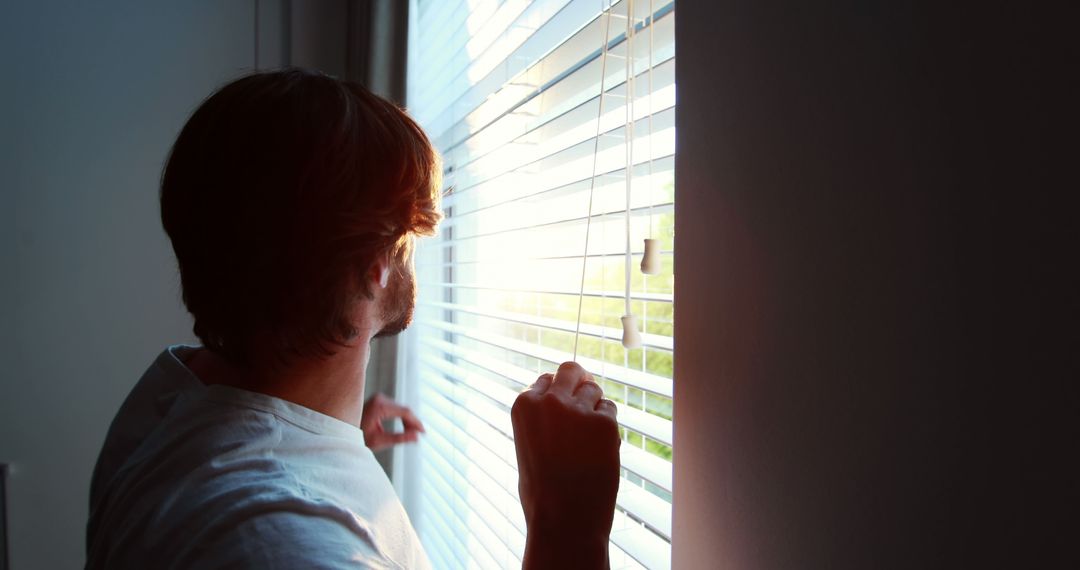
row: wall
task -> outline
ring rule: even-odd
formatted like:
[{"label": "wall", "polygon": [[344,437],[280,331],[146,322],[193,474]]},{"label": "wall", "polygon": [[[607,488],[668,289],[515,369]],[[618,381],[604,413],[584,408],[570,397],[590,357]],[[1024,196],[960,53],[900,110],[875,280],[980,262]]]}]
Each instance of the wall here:
[{"label": "wall", "polygon": [[[169,149],[187,117],[214,88],[249,71],[297,64],[344,78],[367,63],[349,55],[350,37],[366,24],[370,2],[262,0],[151,3],[130,1],[84,2],[51,0],[7,6],[0,27],[0,51],[8,62],[0,94],[0,320],[0,463],[10,464],[9,520],[12,569],[82,567],[90,473],[111,419],[131,387],[164,345],[195,341],[179,297],[179,285],[170,246],[159,222],[157,198],[159,174]],[[369,388],[393,393],[393,348],[375,345]],[[362,55],[378,61],[388,48],[372,45]],[[364,77],[379,80],[379,70]]]},{"label": "wall", "polygon": [[110,420],[129,389],[164,345],[191,340],[190,322],[180,303],[173,257],[158,218],[157,193],[161,165],[188,113],[217,85],[252,68],[254,43],[254,2],[6,2],[0,32],[5,63],[0,148],[3,157],[0,250],[3,322],[0,412],[0,461],[12,463],[9,521],[12,569],[82,567],[90,473]]},{"label": "wall", "polygon": [[1062,194],[1078,187],[1066,146],[1063,78],[1075,75],[1076,47],[1056,24],[1069,19],[1022,4],[943,5],[931,3],[723,1],[680,2],[677,15],[678,55],[677,192],[674,568],[844,568],[1075,567],[1075,475],[1068,458],[1075,452],[1076,380],[1076,224]]}]

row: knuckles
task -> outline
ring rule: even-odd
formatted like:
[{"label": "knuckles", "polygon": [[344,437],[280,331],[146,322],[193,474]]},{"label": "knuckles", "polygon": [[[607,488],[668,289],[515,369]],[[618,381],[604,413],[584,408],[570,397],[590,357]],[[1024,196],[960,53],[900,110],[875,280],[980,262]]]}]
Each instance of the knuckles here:
[{"label": "knuckles", "polygon": [[510,410],[512,422],[522,422],[535,415],[541,408],[541,402],[544,398],[544,396],[531,391],[527,391],[519,394],[512,405]]},{"label": "knuckles", "polygon": [[522,416],[528,413],[527,408],[530,408],[533,404],[533,398],[530,392],[523,392],[517,396],[511,408],[511,419],[514,423],[520,421]]},{"label": "knuckles", "polygon": [[558,368],[558,373],[568,373],[580,375],[585,375],[586,371],[578,364],[575,362],[570,361],[561,363]]},{"label": "knuckles", "polygon": [[564,395],[549,392],[542,394],[536,394],[532,392],[523,392],[517,396],[510,410],[512,421],[517,422],[529,421],[533,417],[540,415],[569,419],[579,416],[586,421],[589,416],[600,415],[604,414],[596,414],[591,410],[587,410],[579,404],[576,398]]},{"label": "knuckles", "polygon": [[618,429],[618,423],[615,418],[606,414],[596,413],[590,414],[590,418],[597,430],[598,429],[615,432],[617,433]]}]

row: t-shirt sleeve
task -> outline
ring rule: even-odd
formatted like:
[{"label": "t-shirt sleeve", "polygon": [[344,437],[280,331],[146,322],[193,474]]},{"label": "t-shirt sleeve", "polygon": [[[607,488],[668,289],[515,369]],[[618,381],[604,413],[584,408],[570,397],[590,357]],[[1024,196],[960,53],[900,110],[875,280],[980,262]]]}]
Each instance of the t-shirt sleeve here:
[{"label": "t-shirt sleeve", "polygon": [[398,569],[403,568],[379,553],[370,540],[332,518],[289,512],[271,512],[246,519],[226,532],[219,533],[211,540],[194,545],[177,568],[207,568],[295,569],[332,570],[365,568],[380,569]]}]

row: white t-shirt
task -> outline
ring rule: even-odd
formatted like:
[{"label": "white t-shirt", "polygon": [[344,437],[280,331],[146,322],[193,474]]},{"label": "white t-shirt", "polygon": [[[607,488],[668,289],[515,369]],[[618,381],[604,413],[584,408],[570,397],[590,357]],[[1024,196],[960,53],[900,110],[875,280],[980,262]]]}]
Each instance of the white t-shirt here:
[{"label": "white t-shirt", "polygon": [[95,470],[91,488],[91,513],[87,531],[88,568],[430,568],[430,564],[390,482],[366,445],[360,428],[279,398],[218,385],[205,386],[182,362],[192,347],[174,346],[166,350],[155,360],[125,401],[112,424]]}]

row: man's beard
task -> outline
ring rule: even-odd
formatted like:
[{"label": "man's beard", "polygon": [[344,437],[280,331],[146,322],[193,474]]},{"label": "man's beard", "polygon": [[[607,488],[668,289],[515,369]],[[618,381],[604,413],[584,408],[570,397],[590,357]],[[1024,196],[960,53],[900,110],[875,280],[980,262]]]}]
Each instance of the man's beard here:
[{"label": "man's beard", "polygon": [[402,272],[403,278],[392,278],[380,304],[379,311],[380,320],[386,325],[375,335],[376,338],[387,337],[397,335],[406,329],[412,321],[415,305],[416,295],[415,280],[412,272]]}]

